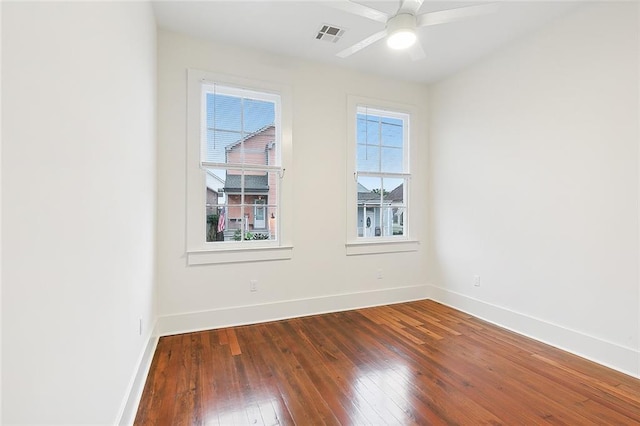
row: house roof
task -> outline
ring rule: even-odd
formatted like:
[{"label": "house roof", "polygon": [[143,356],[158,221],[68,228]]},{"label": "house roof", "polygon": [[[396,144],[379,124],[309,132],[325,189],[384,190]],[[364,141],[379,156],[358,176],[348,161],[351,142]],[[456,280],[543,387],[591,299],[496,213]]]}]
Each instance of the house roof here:
[{"label": "house roof", "polygon": [[220,188],[224,187],[224,180],[222,179],[216,174],[212,172],[208,169],[206,169],[206,183],[207,189],[209,189],[215,192],[218,192]]},{"label": "house roof", "polygon": [[374,193],[370,191],[368,192],[358,192],[358,201],[378,201],[379,203],[380,198],[380,194],[378,194]]},{"label": "house roof", "polygon": [[[377,201],[379,205],[380,198],[380,194],[369,190],[365,187],[358,182],[358,202]],[[402,202],[404,197],[403,184],[401,184],[390,192],[384,195],[384,202]]]},{"label": "house roof", "polygon": [[358,186],[358,193],[367,193],[371,191],[365,187],[365,186],[358,182],[357,184]]},{"label": "house roof", "polygon": [[379,194],[374,193],[370,190],[360,183],[358,181],[358,188],[357,186],[358,196],[358,201],[360,201],[379,200],[380,196]]},{"label": "house roof", "polygon": [[231,150],[242,143],[248,140],[265,132],[271,128],[275,128],[275,125],[273,123],[265,126],[257,130],[256,131],[245,136],[234,143],[231,144],[226,147],[226,150],[229,151]]},{"label": "house roof", "polygon": [[[268,176],[266,175],[245,175],[244,189],[245,193],[269,193]],[[241,175],[237,175],[227,174],[226,179],[226,183],[224,189],[226,193],[241,193]]]},{"label": "house roof", "polygon": [[403,184],[400,184],[399,186],[394,189],[385,196],[385,200],[395,201],[399,201],[402,202],[404,198],[404,195]]}]

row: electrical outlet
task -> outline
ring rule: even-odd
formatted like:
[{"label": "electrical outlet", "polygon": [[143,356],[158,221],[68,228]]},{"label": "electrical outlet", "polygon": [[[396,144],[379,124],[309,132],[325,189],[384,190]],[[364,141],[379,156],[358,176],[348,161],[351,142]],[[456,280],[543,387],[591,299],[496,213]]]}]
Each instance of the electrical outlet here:
[{"label": "electrical outlet", "polygon": [[480,285],[480,276],[478,275],[474,275],[473,280],[473,284],[475,287],[479,287]]},{"label": "electrical outlet", "polygon": [[376,278],[380,280],[381,279],[383,279],[383,273],[382,269],[378,269],[376,274]]},{"label": "electrical outlet", "polygon": [[250,292],[256,292],[257,290],[257,280],[250,280],[249,288]]}]

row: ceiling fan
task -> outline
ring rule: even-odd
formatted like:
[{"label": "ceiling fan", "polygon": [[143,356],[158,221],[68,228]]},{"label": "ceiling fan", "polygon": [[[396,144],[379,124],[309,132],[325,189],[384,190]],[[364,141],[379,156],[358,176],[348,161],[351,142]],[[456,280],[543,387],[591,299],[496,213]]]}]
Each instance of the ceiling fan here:
[{"label": "ceiling fan", "polygon": [[494,3],[477,5],[419,14],[417,13],[425,0],[400,0],[400,6],[395,14],[391,15],[364,5],[348,0],[327,2],[331,7],[385,24],[385,29],[374,34],[337,53],[338,57],[345,58],[386,37],[388,47],[395,49],[406,49],[410,47],[409,54],[414,61],[422,59],[426,56],[417,36],[417,28],[448,23],[476,16],[494,12],[498,6]]}]

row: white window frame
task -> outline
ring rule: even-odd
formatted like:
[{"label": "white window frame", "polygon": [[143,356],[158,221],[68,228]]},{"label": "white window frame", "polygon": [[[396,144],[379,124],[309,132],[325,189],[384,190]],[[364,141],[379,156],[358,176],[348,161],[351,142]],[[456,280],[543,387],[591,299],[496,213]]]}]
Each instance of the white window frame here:
[{"label": "white window frame", "polygon": [[[287,85],[278,83],[252,80],[234,76],[229,76],[198,70],[187,70],[187,177],[186,242],[187,264],[194,265],[291,259],[293,254],[293,246],[291,236],[292,209],[291,205],[292,187],[292,176],[291,92]],[[237,94],[241,95],[243,90],[276,95],[280,98],[279,138],[275,148],[280,150],[280,166],[260,166],[261,169],[273,169],[281,175],[277,196],[278,209],[276,230],[278,234],[276,240],[206,242],[206,167],[215,167],[213,163],[202,162],[205,146],[202,139],[204,131],[203,121],[206,117],[203,87],[213,84],[219,85],[228,91],[235,87],[240,89]]]},{"label": "white window frame", "polygon": [[[357,96],[349,95],[347,101],[348,129],[347,170],[346,182],[347,190],[347,217],[346,255],[359,255],[415,251],[419,249],[419,243],[415,231],[414,198],[412,180],[412,171],[416,169],[416,141],[418,132],[412,124],[418,114],[417,107],[409,105]],[[393,173],[377,172],[373,173],[361,172],[359,176],[378,176],[394,178],[403,178],[407,184],[404,190],[404,202],[406,206],[404,221],[404,235],[398,236],[358,237],[358,231],[357,220],[358,216],[357,205],[358,194],[357,189],[358,172],[357,167],[357,116],[361,108],[366,108],[373,115],[378,113],[399,118],[407,117],[405,131],[405,142],[403,149],[404,170],[399,173]]]}]

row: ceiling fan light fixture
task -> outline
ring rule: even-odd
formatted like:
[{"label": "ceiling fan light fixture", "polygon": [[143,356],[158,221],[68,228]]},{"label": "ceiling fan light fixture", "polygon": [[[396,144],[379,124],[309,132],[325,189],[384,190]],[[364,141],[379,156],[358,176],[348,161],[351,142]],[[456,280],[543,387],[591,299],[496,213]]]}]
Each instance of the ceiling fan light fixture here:
[{"label": "ceiling fan light fixture", "polygon": [[390,48],[398,50],[406,49],[410,47],[415,43],[417,38],[415,32],[412,30],[400,30],[388,36],[387,40],[387,44]]},{"label": "ceiling fan light fixture", "polygon": [[412,46],[417,41],[416,28],[416,19],[414,15],[408,14],[399,14],[389,19],[387,23],[387,46],[393,49],[406,49]]}]

